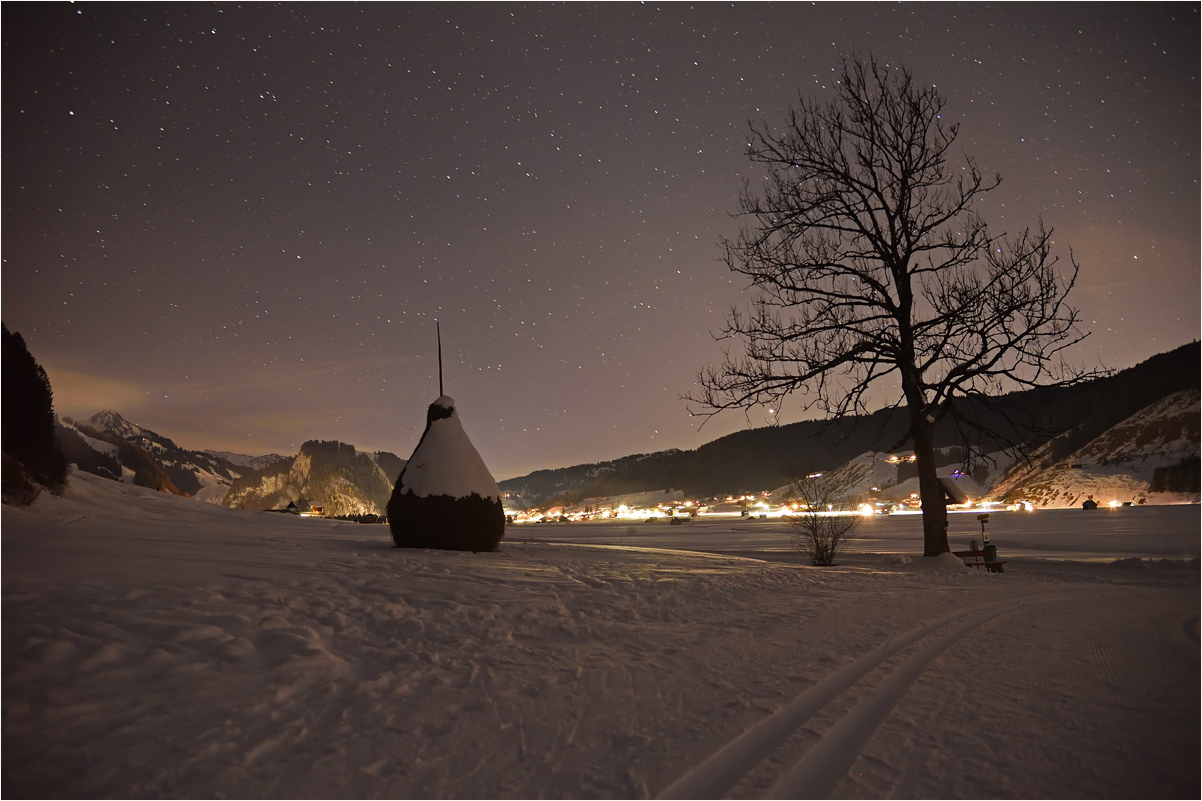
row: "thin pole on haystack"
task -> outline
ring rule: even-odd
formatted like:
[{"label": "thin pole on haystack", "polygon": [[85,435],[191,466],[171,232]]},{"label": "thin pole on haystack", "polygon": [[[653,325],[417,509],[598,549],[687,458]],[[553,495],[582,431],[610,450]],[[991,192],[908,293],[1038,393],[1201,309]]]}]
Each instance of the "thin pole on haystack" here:
[{"label": "thin pole on haystack", "polygon": [[440,325],[436,319],[436,332],[438,347],[439,386],[440,397],[444,395],[443,386],[443,373],[441,348]]}]

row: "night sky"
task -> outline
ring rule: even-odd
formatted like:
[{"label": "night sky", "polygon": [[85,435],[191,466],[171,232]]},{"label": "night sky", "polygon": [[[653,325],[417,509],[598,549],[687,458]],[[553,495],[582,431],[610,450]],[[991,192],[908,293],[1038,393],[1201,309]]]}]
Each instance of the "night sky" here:
[{"label": "night sky", "polygon": [[736,413],[699,427],[682,400],[703,365],[721,360],[722,346],[710,336],[745,287],[717,261],[743,179],[759,176],[743,153],[748,119],[779,121],[799,92],[827,98],[842,55],[859,51],[907,68],[948,97],[945,117],[961,121],[960,147],[1004,180],[981,210],[994,228],[1016,231],[1044,217],[1064,258],[1070,245],[1083,269],[1073,298],[1093,333],[1075,356],[1084,365],[1122,368],[1199,337],[1199,11],[1196,5],[644,5],[567,6],[338,4],[294,7],[10,3],[3,6],[3,318],[49,371],[59,413],[83,418],[108,407],[191,448],[292,453],[308,438],[334,439],[409,456],[438,390],[434,321],[441,321],[448,393],[456,399],[467,431],[496,476],[702,443],[749,423]]}]

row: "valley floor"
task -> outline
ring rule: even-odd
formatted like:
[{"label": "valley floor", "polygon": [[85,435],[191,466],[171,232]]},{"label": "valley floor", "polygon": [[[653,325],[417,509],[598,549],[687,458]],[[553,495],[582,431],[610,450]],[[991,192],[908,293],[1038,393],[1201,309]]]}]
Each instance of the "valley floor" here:
[{"label": "valley floor", "polygon": [[[3,793],[8,796],[654,797],[714,753],[802,695],[822,702],[746,773],[735,771],[728,797],[761,797],[808,752],[825,747],[837,772],[828,790],[837,797],[1197,797],[1199,793],[1199,573],[1195,568],[1122,570],[1107,563],[1018,558],[1000,576],[876,554],[853,555],[842,567],[817,569],[747,538],[701,552],[684,541],[535,541],[527,527],[513,528],[497,554],[395,550],[386,528],[224,509],[75,473],[64,498],[40,497],[30,509],[3,507]],[[828,686],[892,639],[939,620],[947,624],[893,655],[883,655],[842,693]],[[1196,524],[1191,538],[1150,553],[1197,556]],[[898,680],[923,655],[935,657],[908,683]],[[899,686],[882,716],[864,713]]]}]

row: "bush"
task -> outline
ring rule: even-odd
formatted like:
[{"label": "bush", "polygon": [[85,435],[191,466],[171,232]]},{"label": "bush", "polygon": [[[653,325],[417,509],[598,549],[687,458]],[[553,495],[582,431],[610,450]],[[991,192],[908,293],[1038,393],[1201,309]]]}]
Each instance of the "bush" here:
[{"label": "bush", "polygon": [[855,514],[849,514],[848,492],[850,488],[845,478],[835,474],[827,475],[816,473],[805,478],[793,479],[785,501],[805,507],[785,518],[792,530],[791,538],[794,545],[807,555],[814,566],[831,566],[845,551],[860,518]]}]

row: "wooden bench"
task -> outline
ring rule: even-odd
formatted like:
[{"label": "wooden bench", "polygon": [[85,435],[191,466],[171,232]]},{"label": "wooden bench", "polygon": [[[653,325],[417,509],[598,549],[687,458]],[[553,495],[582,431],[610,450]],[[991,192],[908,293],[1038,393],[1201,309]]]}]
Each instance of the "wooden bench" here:
[{"label": "wooden bench", "polygon": [[997,560],[990,562],[985,561],[985,551],[974,548],[970,550],[952,552],[956,556],[962,558],[967,566],[974,568],[979,568],[983,567],[992,572],[1000,573],[1004,572],[1003,566],[1007,563],[1008,560]]}]

